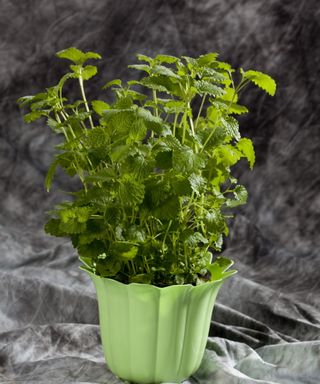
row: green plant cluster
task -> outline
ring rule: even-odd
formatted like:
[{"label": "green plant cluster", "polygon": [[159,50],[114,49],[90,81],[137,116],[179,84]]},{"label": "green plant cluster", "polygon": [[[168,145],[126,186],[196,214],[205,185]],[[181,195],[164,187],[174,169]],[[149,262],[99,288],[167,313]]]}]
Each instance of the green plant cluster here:
[{"label": "green plant cluster", "polygon": [[[88,60],[101,59],[97,53],[81,51],[73,47],[57,53],[58,57],[71,61],[70,69],[56,85],[37,95],[19,98],[21,106],[29,106],[30,110],[24,117],[28,123],[44,116],[49,127],[62,138],[46,178],[46,189],[50,189],[57,166],[61,167],[70,177],[78,176],[82,183],[82,189],[70,193],[74,200],[62,202],[51,213],[45,229],[48,234],[70,238],[85,268],[98,275],[113,278],[126,283],[132,282],[149,283],[160,286],[191,283],[220,278],[234,272],[225,272],[233,262],[220,257],[212,264],[212,254],[221,250],[224,236],[228,235],[228,220],[231,209],[247,202],[247,190],[231,175],[231,167],[244,157],[253,168],[255,157],[252,141],[241,136],[236,116],[249,112],[246,107],[238,103],[238,94],[250,81],[273,96],[277,87],[271,76],[253,70],[236,72],[229,64],[217,60],[217,53],[208,53],[197,58],[160,55],[153,58],[140,54],[136,56],[140,63],[128,67],[140,73],[140,80],[132,80],[124,84],[118,79],[109,82],[103,88],[115,96],[112,104],[102,100],[87,101],[83,84],[97,74],[97,66],[87,64]],[[65,82],[73,80],[79,82],[79,99],[71,100],[64,93]]]}]

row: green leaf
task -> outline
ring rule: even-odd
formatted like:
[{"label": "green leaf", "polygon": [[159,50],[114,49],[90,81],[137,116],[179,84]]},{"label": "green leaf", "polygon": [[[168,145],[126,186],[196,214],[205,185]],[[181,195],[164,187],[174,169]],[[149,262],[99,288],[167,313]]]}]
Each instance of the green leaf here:
[{"label": "green leaf", "polygon": [[130,242],[124,242],[118,241],[120,242],[114,242],[111,247],[110,251],[113,255],[113,256],[122,258],[126,260],[130,260],[134,259],[137,255],[138,251],[138,247]]},{"label": "green leaf", "polygon": [[163,150],[165,151],[158,152],[155,159],[156,163],[156,167],[164,170],[172,168],[172,151],[170,150]]},{"label": "green leaf", "polygon": [[119,181],[118,195],[121,202],[124,206],[139,204],[143,201],[145,190],[144,184],[143,184],[135,179],[134,175],[124,174]]},{"label": "green leaf", "polygon": [[232,208],[241,205],[245,204],[247,201],[248,193],[245,187],[241,185],[236,186],[234,189],[235,190],[229,191],[233,193],[234,197],[233,199],[227,199],[225,204],[227,205],[225,206]]},{"label": "green leaf", "polygon": [[173,191],[176,195],[181,196],[191,196],[192,192],[191,183],[189,179],[181,175],[175,175],[175,176],[171,183]]},{"label": "green leaf", "polygon": [[93,59],[100,59],[102,58],[100,54],[93,52],[86,52],[85,54],[86,60]]},{"label": "green leaf", "polygon": [[104,111],[108,109],[110,109],[110,105],[105,102],[101,100],[95,100],[91,102],[93,110],[99,115],[102,116]]},{"label": "green leaf", "polygon": [[84,67],[83,66],[82,72],[82,76],[83,80],[89,80],[89,79],[97,74],[97,68],[96,66],[88,65]]},{"label": "green leaf", "polygon": [[200,154],[194,153],[192,149],[187,146],[182,146],[184,147],[178,148],[173,150],[173,166],[176,171],[187,174],[197,170],[205,166],[205,162],[203,156]]},{"label": "green leaf", "polygon": [[139,61],[144,61],[150,63],[148,64],[152,64],[154,61],[154,59],[145,55],[141,54],[137,54],[136,56]]},{"label": "green leaf", "polygon": [[243,73],[243,78],[248,80],[252,82],[257,86],[267,92],[269,95],[274,96],[276,91],[276,83],[274,79],[270,76],[261,72],[252,70],[247,71]]},{"label": "green leaf", "polygon": [[45,224],[44,229],[46,233],[52,235],[52,236],[61,237],[67,236],[67,233],[65,232],[60,229],[60,220],[58,219],[52,218]]},{"label": "green leaf", "polygon": [[165,108],[164,109],[166,113],[173,113],[175,114],[180,113],[184,113],[186,106],[185,102],[177,100],[169,100],[163,103]]},{"label": "green leaf", "polygon": [[112,168],[104,168],[102,169],[101,169],[88,176],[86,176],[85,181],[90,182],[110,182],[114,181],[115,178],[117,178],[117,175],[114,169]]},{"label": "green leaf", "polygon": [[239,115],[250,112],[249,111],[248,108],[245,106],[234,103],[232,103],[229,108],[229,112],[232,113]]},{"label": "green leaf", "polygon": [[110,151],[109,155],[111,159],[114,163],[119,163],[125,160],[129,155],[129,150],[131,146],[130,144],[126,144],[124,145],[113,146]]},{"label": "green leaf", "polygon": [[197,246],[199,243],[208,244],[208,239],[205,237],[204,237],[202,233],[198,232],[194,232],[188,237],[187,238],[185,241],[188,246],[191,247]]},{"label": "green leaf", "polygon": [[98,54],[93,52],[89,52],[85,53],[78,49],[74,47],[70,47],[57,53],[56,55],[60,58],[68,59],[76,64],[80,64],[80,65],[84,64],[87,60],[92,59],[101,59],[101,56]]},{"label": "green leaf", "polygon": [[58,52],[56,55],[60,58],[68,59],[69,60],[77,64],[82,63],[85,58],[85,56],[84,52],[83,52],[78,49],[74,47],[69,47],[71,48],[68,48]]},{"label": "green leaf", "polygon": [[106,253],[106,248],[105,244],[101,241],[100,240],[96,240],[88,244],[84,244],[77,247],[80,257],[85,258],[90,258],[90,259],[98,257],[99,255],[104,253],[105,251]]},{"label": "green leaf", "polygon": [[149,74],[151,70],[151,67],[147,65],[143,64],[136,64],[134,65],[129,65],[128,68],[133,69],[134,69],[146,72]]},{"label": "green leaf", "polygon": [[115,86],[121,87],[122,83],[121,79],[115,79],[113,80],[112,80],[106,83],[102,88],[102,89],[106,89],[110,87]]},{"label": "green leaf", "polygon": [[207,53],[209,54],[201,55],[197,60],[197,61],[200,66],[204,66],[209,65],[214,62],[215,62],[218,56],[218,53]]},{"label": "green leaf", "polygon": [[207,182],[205,178],[200,175],[196,174],[192,174],[189,178],[190,185],[193,191],[196,195],[200,195],[202,193]]},{"label": "green leaf", "polygon": [[120,109],[114,109],[110,108],[110,109],[105,110],[103,114],[103,120],[112,125],[114,130],[121,133],[125,134],[130,130],[134,120],[135,112],[132,108]]},{"label": "green leaf", "polygon": [[210,273],[211,277],[210,281],[216,281],[223,280],[228,277],[238,272],[236,270],[232,270],[228,271],[228,270],[234,263],[233,261],[224,257],[217,257],[216,261],[212,264],[207,265],[207,269]]},{"label": "green leaf", "polygon": [[144,108],[140,107],[137,110],[137,117],[141,118],[144,122],[147,128],[148,128],[155,131],[160,133],[161,131],[162,125],[164,125],[164,124],[163,120],[159,117],[155,116],[148,110]]},{"label": "green leaf", "polygon": [[42,117],[45,113],[38,111],[34,111],[24,115],[24,120],[26,123],[30,123],[35,121]]},{"label": "green leaf", "polygon": [[200,95],[207,94],[214,96],[221,96],[224,94],[224,90],[222,88],[207,81],[201,80],[197,81],[195,81],[195,85],[194,85],[197,91]]},{"label": "green leaf", "polygon": [[150,284],[151,284],[152,275],[150,274],[139,274],[130,277],[130,283]]},{"label": "green leaf", "polygon": [[158,75],[160,75],[174,78],[179,79],[180,79],[180,76],[175,73],[169,68],[165,66],[159,65],[157,65],[152,68],[152,72]]},{"label": "green leaf", "polygon": [[180,207],[178,196],[170,196],[154,209],[153,212],[154,216],[160,219],[167,220],[173,219],[177,217]]},{"label": "green leaf", "polygon": [[239,129],[239,124],[237,120],[234,117],[230,116],[224,116],[226,117],[221,117],[220,121],[222,124],[223,128],[224,128],[227,135],[228,136],[237,140],[237,141],[240,140],[241,137]]},{"label": "green leaf", "polygon": [[237,144],[236,147],[237,145],[238,150],[242,153],[244,157],[246,157],[249,163],[250,169],[254,169],[253,168],[255,161],[255,153],[252,141],[250,139],[246,138],[241,138]]},{"label": "green leaf", "polygon": [[161,63],[173,64],[174,63],[178,62],[179,60],[178,58],[170,55],[160,55],[162,54],[155,56],[155,60]]},{"label": "green leaf", "polygon": [[218,157],[219,163],[222,163],[225,167],[229,167],[232,166],[237,163],[240,159],[242,154],[238,149],[238,148],[234,146],[229,144],[225,144],[218,147],[214,150],[215,155],[219,156]]},{"label": "green leaf", "polygon": [[51,187],[52,183],[56,170],[57,167],[59,163],[59,160],[57,159],[55,159],[51,164],[47,172],[47,174],[45,180],[45,186],[48,193]]},{"label": "green leaf", "polygon": [[207,230],[211,233],[224,233],[225,231],[226,224],[225,219],[221,213],[219,209],[211,209],[206,212],[204,219],[205,226]]}]

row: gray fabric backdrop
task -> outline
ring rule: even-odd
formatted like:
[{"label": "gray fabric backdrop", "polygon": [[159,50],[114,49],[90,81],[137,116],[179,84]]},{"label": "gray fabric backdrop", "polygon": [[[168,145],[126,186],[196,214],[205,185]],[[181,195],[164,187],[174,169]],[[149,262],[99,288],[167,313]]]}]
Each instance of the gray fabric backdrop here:
[{"label": "gray fabric backdrop", "polygon": [[[45,87],[55,84],[65,68],[54,56],[55,52],[72,45],[85,49],[96,50],[105,58],[100,64],[100,77],[94,82],[96,87],[115,77],[128,77],[126,65],[134,62],[136,53],[154,54],[197,55],[211,51],[220,51],[221,58],[236,67],[253,68],[270,73],[278,81],[278,91],[275,99],[253,89],[241,100],[251,108],[251,114],[241,119],[243,135],[253,137],[257,153],[257,163],[254,172],[247,171],[244,163],[237,168],[237,174],[248,187],[250,195],[249,203],[237,211],[224,253],[234,259],[239,273],[227,283],[221,291],[215,309],[206,352],[200,369],[189,382],[229,384],[256,383],[290,384],[295,383],[320,384],[320,242],[319,229],[320,207],[320,131],[319,127],[320,77],[320,6],[317,0],[196,0],[151,1],[35,0],[0,0],[0,305],[0,383],[119,383],[105,365],[100,344],[97,307],[93,286],[83,272],[79,271],[76,254],[67,240],[47,237],[43,232],[44,214],[61,196],[60,190],[70,183],[60,172],[53,191],[49,196],[44,190],[43,182],[56,140],[44,125],[25,126],[15,101],[19,96],[39,92]],[[94,90],[88,89],[89,99]]]}]

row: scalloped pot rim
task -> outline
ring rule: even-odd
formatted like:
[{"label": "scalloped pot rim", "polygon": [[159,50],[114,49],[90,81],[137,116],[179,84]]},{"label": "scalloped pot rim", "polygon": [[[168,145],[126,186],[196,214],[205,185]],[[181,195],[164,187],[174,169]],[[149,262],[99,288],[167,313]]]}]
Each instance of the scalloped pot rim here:
[{"label": "scalloped pot rim", "polygon": [[136,282],[125,284],[114,279],[109,278],[100,276],[95,274],[92,272],[80,266],[79,268],[89,274],[90,277],[94,279],[98,279],[106,281],[109,281],[114,284],[119,286],[123,286],[142,287],[140,288],[146,287],[150,287],[149,289],[161,290],[176,289],[183,289],[187,287],[191,287],[191,289],[197,289],[197,288],[206,286],[210,285],[215,286],[213,285],[218,285],[224,282],[227,278],[232,276],[227,276],[218,280],[210,281],[203,284],[197,285],[195,286],[189,283],[190,284],[185,284],[181,285],[181,284],[167,286],[163,287],[159,287],[151,284],[139,283],[134,283]]}]

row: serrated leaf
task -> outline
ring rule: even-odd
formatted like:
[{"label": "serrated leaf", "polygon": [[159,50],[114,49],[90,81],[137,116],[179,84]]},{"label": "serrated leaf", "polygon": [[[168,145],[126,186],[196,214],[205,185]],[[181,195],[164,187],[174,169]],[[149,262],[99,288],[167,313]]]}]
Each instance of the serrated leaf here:
[{"label": "serrated leaf", "polygon": [[233,113],[239,115],[250,112],[249,111],[248,108],[245,106],[234,103],[232,103],[229,108],[229,113]]},{"label": "serrated leaf", "polygon": [[239,129],[239,124],[237,120],[234,117],[230,116],[224,116],[226,117],[221,117],[220,121],[222,125],[225,130],[226,134],[232,138],[233,138],[238,141],[241,137]]},{"label": "serrated leaf", "polygon": [[205,213],[204,222],[207,230],[212,233],[223,233],[226,225],[225,220],[219,209],[211,209]]},{"label": "serrated leaf", "polygon": [[123,145],[118,145],[111,147],[111,151],[110,151],[109,155],[111,159],[114,163],[120,163],[126,159],[129,155],[130,154],[129,151],[131,147],[131,145],[130,144],[127,144]]},{"label": "serrated leaf", "polygon": [[82,76],[83,80],[88,80],[97,74],[97,68],[96,66],[88,65],[84,67],[83,66],[82,72]]},{"label": "serrated leaf", "polygon": [[110,247],[110,252],[112,253],[114,257],[118,257],[122,258],[126,260],[131,260],[135,258],[138,252],[138,247],[129,242],[122,242],[118,241],[113,243],[111,249]]},{"label": "serrated leaf", "polygon": [[228,270],[234,263],[233,261],[224,257],[217,257],[216,261],[212,264],[207,265],[207,269],[210,273],[211,277],[210,281],[216,281],[223,280],[228,277],[238,272],[235,270],[228,271]]},{"label": "serrated leaf", "polygon": [[46,233],[52,235],[52,236],[61,237],[67,236],[67,234],[63,231],[60,228],[60,221],[61,220],[52,218],[45,224],[44,229]]},{"label": "serrated leaf", "polygon": [[145,55],[141,54],[137,54],[136,56],[139,61],[143,61],[147,62],[151,64],[154,62],[154,59]]},{"label": "serrated leaf", "polygon": [[171,183],[173,191],[176,195],[181,196],[191,196],[192,192],[191,184],[189,179],[183,176],[179,175],[175,176]]},{"label": "serrated leaf", "polygon": [[165,151],[158,152],[155,158],[156,163],[156,167],[164,170],[169,169],[172,167],[172,151],[170,150],[163,150]]},{"label": "serrated leaf", "polygon": [[196,174],[191,174],[188,179],[189,179],[190,184],[191,188],[196,195],[200,195],[202,192],[206,184],[206,179],[200,175]]},{"label": "serrated leaf", "polygon": [[30,123],[35,121],[42,117],[44,115],[46,115],[42,112],[38,111],[32,111],[32,112],[25,114],[23,118],[26,123]]},{"label": "serrated leaf", "polygon": [[189,174],[196,170],[205,166],[205,162],[203,157],[199,154],[193,152],[192,149],[186,146],[181,147],[181,148],[173,150],[173,166],[175,170],[184,174]]},{"label": "serrated leaf", "polygon": [[255,161],[255,153],[253,144],[251,140],[247,138],[241,138],[237,144],[237,146],[238,150],[242,153],[244,157],[246,157],[249,163],[250,169],[254,169],[253,168]]},{"label": "serrated leaf", "polygon": [[86,52],[85,55],[86,60],[93,59],[100,59],[102,58],[101,55],[95,52],[94,52],[88,51],[90,52]]},{"label": "serrated leaf", "polygon": [[115,131],[126,133],[129,131],[132,125],[134,118],[135,111],[130,108],[122,109],[113,109],[111,108],[104,111],[103,116],[103,120],[112,125]]},{"label": "serrated leaf", "polygon": [[175,78],[180,79],[180,76],[175,73],[169,68],[165,66],[160,65],[156,65],[152,68],[152,72],[158,75],[160,75]]},{"label": "serrated leaf", "polygon": [[121,79],[115,79],[113,80],[112,80],[106,83],[102,88],[102,89],[106,89],[110,87],[115,86],[121,87],[122,83]]},{"label": "serrated leaf", "polygon": [[232,166],[237,163],[240,159],[242,155],[242,154],[238,149],[238,148],[232,145],[227,144],[217,147],[214,151],[214,152],[218,157],[218,161],[224,165],[225,167],[229,167]]},{"label": "serrated leaf", "polygon": [[143,201],[145,190],[144,184],[143,184],[135,179],[134,175],[124,174],[122,178],[119,181],[118,195],[122,205],[132,205],[139,204]]},{"label": "serrated leaf", "polygon": [[233,193],[234,197],[233,199],[227,199],[225,203],[227,207],[233,208],[234,207],[245,204],[247,201],[248,193],[245,187],[241,185],[236,186],[234,189],[235,190],[229,191]]},{"label": "serrated leaf", "polygon": [[166,113],[176,113],[174,114],[180,113],[184,113],[186,106],[185,102],[177,100],[170,100],[168,101],[163,103],[164,105],[164,109]]},{"label": "serrated leaf", "polygon": [[187,237],[185,241],[188,246],[193,247],[199,244],[199,243],[208,244],[208,239],[201,234],[203,233],[198,232],[194,232],[188,237]]},{"label": "serrated leaf", "polygon": [[99,182],[113,181],[117,176],[114,169],[112,168],[103,168],[105,169],[101,169],[86,177],[85,180],[88,182],[96,182],[101,181]]},{"label": "serrated leaf", "polygon": [[101,100],[95,100],[91,102],[91,104],[93,109],[98,115],[102,116],[104,111],[108,109],[110,109],[110,105],[105,102]]},{"label": "serrated leaf", "polygon": [[85,58],[85,56],[84,52],[83,52],[78,49],[74,47],[69,47],[71,48],[68,48],[58,52],[56,55],[60,58],[68,59],[69,60],[77,64],[82,62]]},{"label": "serrated leaf", "polygon": [[257,86],[262,89],[269,94],[269,95],[274,96],[276,91],[276,83],[274,79],[270,76],[264,73],[258,71],[250,70],[249,70],[245,72],[244,71],[243,76],[244,78],[252,82]]},{"label": "serrated leaf", "polygon": [[155,75],[151,77],[146,77],[135,83],[144,86],[148,88],[162,92],[180,97],[182,96],[182,92],[176,78],[174,77],[159,75]]},{"label": "serrated leaf", "polygon": [[217,57],[218,57],[218,53],[209,53],[207,54],[201,55],[197,60],[198,64],[201,66],[205,66],[210,64],[216,61]]},{"label": "serrated leaf", "polygon": [[143,71],[149,74],[151,70],[151,67],[147,65],[143,64],[135,64],[133,65],[129,65],[128,68]]},{"label": "serrated leaf", "polygon": [[99,255],[104,253],[105,251],[106,253],[106,247],[104,243],[102,241],[98,240],[94,240],[94,241],[88,244],[83,244],[77,247],[80,257],[85,258],[90,258],[90,259],[98,257]]},{"label": "serrated leaf", "polygon": [[47,174],[45,180],[45,186],[48,193],[51,187],[52,183],[56,170],[57,167],[59,163],[59,160],[57,159],[55,159],[51,164],[47,172]]},{"label": "serrated leaf", "polygon": [[101,57],[99,54],[92,52],[87,52],[85,53],[78,49],[74,47],[70,47],[59,52],[56,55],[60,58],[68,59],[76,64],[84,64],[87,60],[92,59],[101,59]]},{"label": "serrated leaf", "polygon": [[207,94],[211,95],[212,96],[221,96],[224,94],[224,90],[222,88],[207,81],[201,80],[197,81],[195,81],[194,87],[195,87],[197,91],[200,95]]},{"label": "serrated leaf", "polygon": [[170,55],[166,55],[160,54],[155,57],[155,60],[162,63],[172,64],[178,62],[179,60],[178,58]]},{"label": "serrated leaf", "polygon": [[173,219],[177,217],[180,207],[179,199],[178,196],[172,196],[170,197],[169,197],[165,200],[153,210],[153,212],[154,216],[160,219],[167,220]]}]

